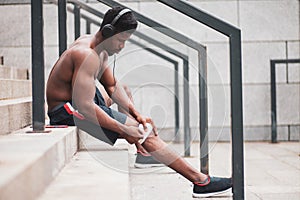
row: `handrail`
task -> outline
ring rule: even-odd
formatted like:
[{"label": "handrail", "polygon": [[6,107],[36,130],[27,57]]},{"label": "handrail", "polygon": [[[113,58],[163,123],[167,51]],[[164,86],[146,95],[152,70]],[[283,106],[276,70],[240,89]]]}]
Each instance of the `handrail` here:
[{"label": "handrail", "polygon": [[190,17],[215,30],[227,36],[231,36],[235,31],[239,31],[240,30],[230,24],[223,21],[211,15],[188,3],[181,0],[157,0],[160,2],[176,10],[181,12],[185,15]]},{"label": "handrail", "polygon": [[300,59],[273,59],[275,60],[270,60],[270,67],[271,85],[271,142],[273,143],[277,143],[277,115],[276,96],[276,64],[281,64],[296,63],[300,63]]},{"label": "handrail", "polygon": [[242,71],[241,56],[241,33],[239,29],[213,16],[208,14],[185,1],[179,0],[157,0],[160,2],[170,7],[211,28],[229,37],[230,47],[230,78],[231,100],[231,118],[232,152],[232,159],[233,191],[233,199],[244,200],[244,167],[243,144],[243,122],[242,89],[242,76],[241,69]]}]

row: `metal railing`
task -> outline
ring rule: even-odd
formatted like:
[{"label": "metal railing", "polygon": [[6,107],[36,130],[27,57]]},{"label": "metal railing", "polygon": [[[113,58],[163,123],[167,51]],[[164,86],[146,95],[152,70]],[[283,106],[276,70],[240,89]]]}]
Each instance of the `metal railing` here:
[{"label": "metal railing", "polygon": [[33,132],[44,131],[45,121],[45,104],[44,91],[45,87],[44,66],[44,60],[43,25],[43,1],[36,1],[34,4],[32,0],[31,5],[31,26],[32,60],[32,120]]},{"label": "metal railing", "polygon": [[300,63],[300,59],[278,59],[274,60],[270,60],[270,67],[271,85],[271,142],[273,143],[277,143],[277,115],[276,96],[276,64],[283,64],[296,63]]},{"label": "metal railing", "polygon": [[232,155],[233,195],[233,199],[237,199],[239,200],[244,199],[244,167],[243,144],[243,117],[242,94],[242,78],[241,49],[241,34],[239,29],[217,18],[210,15],[188,3],[184,1],[180,0],[157,0],[160,2],[178,11],[203,24],[229,37],[230,47],[230,79],[231,101],[231,124],[232,146]]},{"label": "metal railing", "polygon": [[[230,45],[230,62],[231,114],[232,118],[231,122],[232,130],[232,151],[233,195],[233,199],[244,199],[244,177],[243,154],[243,121],[242,98],[241,63],[241,37],[240,30],[180,0],[157,0],[208,26],[229,37]],[[199,73],[199,84],[200,92],[199,96],[200,106],[200,135],[205,139],[200,141],[202,146],[207,142],[207,87],[206,82],[207,78],[206,53],[206,48],[198,43],[176,32],[171,29],[148,18],[134,11],[139,21],[172,38],[194,49],[198,52],[199,64],[198,62]],[[36,4],[32,2],[32,24],[37,30],[32,29],[32,36],[39,44],[43,44],[42,23],[42,4]],[[63,5],[59,9],[59,25],[60,29],[59,39],[63,43],[58,45],[61,53],[66,47],[66,0],[60,0],[59,3]],[[189,75],[187,66],[184,70],[185,83],[184,81],[184,107],[185,113],[189,113]],[[185,155],[189,155],[190,138],[189,115],[184,115],[185,147]],[[33,107],[42,108],[38,111],[32,111],[38,113],[45,109],[40,104],[44,105],[44,90],[39,89],[43,94],[43,98],[39,100],[39,104],[33,104]],[[206,167],[208,172],[208,152],[203,151],[207,158],[201,160],[201,172]],[[118,6],[122,5],[112,0],[97,0],[109,6]],[[43,53],[39,57],[32,60],[43,61]],[[33,71],[38,71],[35,67],[37,64],[33,62]],[[41,95],[35,95],[33,91],[34,98],[38,99]],[[33,125],[37,118],[33,117]],[[39,19],[39,22],[34,22],[34,19]],[[33,79],[39,76],[33,75]],[[33,34],[38,34],[34,38]],[[44,114],[42,120],[44,124]],[[36,51],[33,56],[38,53]],[[44,87],[44,83],[40,84]],[[36,122],[40,122],[39,118]],[[43,128],[45,126],[37,126]],[[186,60],[184,63],[188,64]],[[32,90],[39,90],[37,88]],[[34,125],[33,128],[38,127]],[[200,157],[202,157],[203,150]],[[42,66],[44,65],[42,61]]]}]

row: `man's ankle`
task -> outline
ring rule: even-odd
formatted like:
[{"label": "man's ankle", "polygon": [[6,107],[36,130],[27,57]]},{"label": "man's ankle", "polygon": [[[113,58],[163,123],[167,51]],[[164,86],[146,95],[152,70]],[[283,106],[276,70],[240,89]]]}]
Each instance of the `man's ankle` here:
[{"label": "man's ankle", "polygon": [[210,178],[207,174],[204,179],[202,178],[199,180],[192,182],[195,184],[199,186],[204,186],[210,183]]},{"label": "man's ankle", "polygon": [[202,185],[200,186],[204,185],[207,185],[210,181],[210,177],[207,175],[203,174],[203,176],[201,173],[201,176],[193,182],[193,183],[197,185]]}]

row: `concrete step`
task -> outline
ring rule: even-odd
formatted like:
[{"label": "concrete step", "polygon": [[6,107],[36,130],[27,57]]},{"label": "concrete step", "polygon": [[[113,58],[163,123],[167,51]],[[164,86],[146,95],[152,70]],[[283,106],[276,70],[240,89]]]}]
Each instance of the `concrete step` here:
[{"label": "concrete step", "polygon": [[0,169],[1,173],[0,184],[0,200],[25,200],[36,199],[60,171],[66,163],[70,161],[70,160],[77,150],[77,131],[76,127],[63,128],[52,129],[52,132],[48,133],[41,133],[29,134],[25,131],[31,130],[28,126],[27,128],[20,130],[8,135],[0,136]]},{"label": "concrete step", "polygon": [[31,84],[31,80],[23,80],[5,79],[1,79],[0,77],[0,100],[18,98],[31,96],[32,92]]},{"label": "concrete step", "polygon": [[84,141],[81,141],[84,145],[85,150],[82,150],[77,153],[72,160],[62,171],[45,191],[37,200],[51,200],[55,199],[72,200],[79,200],[86,199],[84,200],[107,199],[120,199],[125,200],[130,199],[130,192],[128,168],[128,151],[125,147],[129,148],[127,142],[123,140],[118,140],[116,144],[112,147],[90,137],[81,133],[80,140],[83,136]]},{"label": "concrete step", "polygon": [[28,69],[24,68],[10,67],[5,66],[1,65],[0,66],[0,78],[3,79],[29,79],[29,74]]},{"label": "concrete step", "polygon": [[0,135],[8,134],[9,133],[13,131],[20,130],[18,129],[23,128],[28,125],[31,124],[32,120],[32,113],[31,115],[32,109],[32,98],[30,97],[24,97],[22,98],[13,99],[5,100],[1,100],[0,103],[0,111],[1,115],[0,126],[1,127],[0,131]]}]

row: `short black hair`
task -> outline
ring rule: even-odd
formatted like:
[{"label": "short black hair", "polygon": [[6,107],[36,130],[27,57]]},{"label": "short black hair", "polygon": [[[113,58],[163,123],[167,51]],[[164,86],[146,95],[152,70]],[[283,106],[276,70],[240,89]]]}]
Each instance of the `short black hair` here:
[{"label": "short black hair", "polygon": [[[125,31],[134,32],[137,27],[138,23],[136,18],[132,12],[127,12],[120,17],[114,25],[115,29],[115,34]],[[110,24],[114,19],[120,12],[122,10],[126,8],[118,6],[110,9],[106,12],[103,18],[103,20],[100,27],[100,31],[106,24]]]}]

